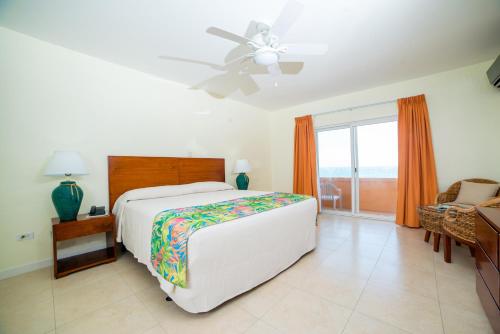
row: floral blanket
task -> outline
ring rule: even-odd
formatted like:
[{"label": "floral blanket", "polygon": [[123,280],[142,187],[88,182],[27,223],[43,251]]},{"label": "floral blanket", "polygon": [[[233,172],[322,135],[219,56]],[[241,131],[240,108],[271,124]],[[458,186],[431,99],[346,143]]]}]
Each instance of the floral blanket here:
[{"label": "floral blanket", "polygon": [[311,198],[309,196],[276,192],[264,195],[247,197],[205,205],[166,210],[156,215],[153,226],[151,244],[151,262],[157,272],[174,285],[185,288],[187,284],[186,280],[187,272],[187,247],[189,236],[198,230],[202,228],[226,222],[292,204]]}]

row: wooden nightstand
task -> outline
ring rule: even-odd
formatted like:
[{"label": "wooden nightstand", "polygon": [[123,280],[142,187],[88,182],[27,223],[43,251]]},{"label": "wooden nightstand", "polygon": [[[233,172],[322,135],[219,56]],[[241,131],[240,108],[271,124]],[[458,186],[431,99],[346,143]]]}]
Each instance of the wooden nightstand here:
[{"label": "wooden nightstand", "polygon": [[[116,260],[116,236],[115,219],[114,215],[109,215],[93,217],[89,217],[85,214],[79,215],[75,221],[60,222],[59,218],[52,218],[53,244],[54,270],[54,274],[55,278],[59,278],[81,270],[102,264],[112,262]],[[78,255],[62,259],[58,259],[57,252],[57,242],[95,234],[106,232],[107,248]]]}]

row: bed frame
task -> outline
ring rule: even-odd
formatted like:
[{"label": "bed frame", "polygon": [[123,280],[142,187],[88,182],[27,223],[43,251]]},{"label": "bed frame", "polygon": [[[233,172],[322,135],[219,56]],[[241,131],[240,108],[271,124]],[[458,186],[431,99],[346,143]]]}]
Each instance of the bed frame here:
[{"label": "bed frame", "polygon": [[109,198],[109,206],[111,211],[117,198],[125,192],[133,189],[166,185],[176,185],[206,181],[216,181],[225,182],[225,161],[221,158],[187,158],[165,157],[118,156],[108,156],[108,176]]}]

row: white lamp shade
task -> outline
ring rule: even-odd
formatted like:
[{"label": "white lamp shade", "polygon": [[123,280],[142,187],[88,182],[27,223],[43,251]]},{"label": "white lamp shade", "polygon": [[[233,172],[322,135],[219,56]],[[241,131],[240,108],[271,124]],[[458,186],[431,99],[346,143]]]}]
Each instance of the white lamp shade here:
[{"label": "white lamp shade", "polygon": [[78,152],[74,151],[55,151],[50,160],[45,170],[45,175],[51,176],[72,175],[83,175],[88,174],[86,167],[82,158]]},{"label": "white lamp shade", "polygon": [[248,161],[249,160],[243,159],[239,160],[237,160],[234,167],[233,173],[243,173],[250,172],[251,170],[251,166]]}]

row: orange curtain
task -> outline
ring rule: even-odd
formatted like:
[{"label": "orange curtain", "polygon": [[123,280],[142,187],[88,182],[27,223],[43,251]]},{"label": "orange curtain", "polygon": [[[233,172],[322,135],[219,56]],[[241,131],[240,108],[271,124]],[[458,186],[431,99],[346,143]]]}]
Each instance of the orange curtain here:
[{"label": "orange curtain", "polygon": [[425,205],[433,203],[438,190],[435,163],[430,124],[426,101],[424,95],[398,99],[398,160],[399,164],[398,169],[398,190],[396,220],[397,224],[416,228],[420,227],[416,209],[420,205]]},{"label": "orange curtain", "polygon": [[315,139],[312,116],[309,115],[295,118],[294,160],[294,172],[293,191],[294,193],[310,195],[318,198],[316,160],[316,150]]}]

